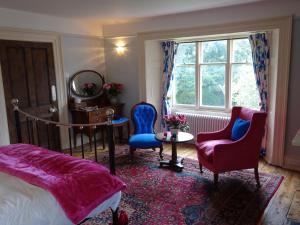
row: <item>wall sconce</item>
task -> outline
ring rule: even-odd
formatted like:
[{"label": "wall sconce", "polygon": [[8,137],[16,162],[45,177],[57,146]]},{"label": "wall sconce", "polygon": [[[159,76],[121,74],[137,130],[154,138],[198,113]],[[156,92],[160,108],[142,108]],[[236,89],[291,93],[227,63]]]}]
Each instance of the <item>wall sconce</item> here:
[{"label": "wall sconce", "polygon": [[125,46],[125,43],[122,41],[120,41],[116,43],[116,48],[115,48],[117,55],[124,55],[124,54],[127,49]]}]

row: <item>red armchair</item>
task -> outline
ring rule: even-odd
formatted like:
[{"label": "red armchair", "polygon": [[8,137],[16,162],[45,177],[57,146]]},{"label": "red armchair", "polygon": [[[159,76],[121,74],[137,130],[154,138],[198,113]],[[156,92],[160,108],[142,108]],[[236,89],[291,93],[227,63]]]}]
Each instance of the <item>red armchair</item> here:
[{"label": "red armchair", "polygon": [[[247,169],[254,168],[255,178],[257,183],[257,187],[260,187],[258,168],[259,155],[261,144],[265,129],[265,123],[267,115],[266,113],[241,107],[233,107],[230,122],[224,129],[216,132],[204,133],[199,133],[195,144],[197,151],[198,158],[201,174],[202,172],[202,165],[214,173],[214,183],[217,188],[218,181],[218,174],[224,172],[235,170]],[[231,132],[234,122],[238,117],[242,119],[251,121],[249,129],[243,137],[236,141],[230,140]]]}]

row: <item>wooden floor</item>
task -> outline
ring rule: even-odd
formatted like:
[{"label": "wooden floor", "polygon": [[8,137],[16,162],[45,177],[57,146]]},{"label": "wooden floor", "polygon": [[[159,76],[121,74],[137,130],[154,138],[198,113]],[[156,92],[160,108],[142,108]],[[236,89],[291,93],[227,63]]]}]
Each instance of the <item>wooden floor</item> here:
[{"label": "wooden floor", "polygon": [[[263,215],[259,224],[262,225],[300,225],[300,217],[299,210],[296,206],[296,212],[289,213],[294,197],[295,196],[300,196],[295,194],[296,190],[300,190],[300,173],[293,171],[284,169],[267,164],[265,161],[261,160],[259,164],[259,171],[263,172],[276,174],[284,176],[284,179],[278,190],[272,199],[265,211]],[[197,160],[197,155],[194,146],[190,144],[179,144],[178,147],[178,155],[187,158],[191,158]],[[164,145],[164,153],[171,154],[171,145]],[[297,203],[295,200],[293,205]],[[289,215],[293,214],[292,217]],[[287,218],[288,212],[289,216]],[[298,201],[299,204],[299,198]]]},{"label": "wooden floor", "polygon": [[[300,173],[293,171],[284,169],[267,164],[263,159],[259,164],[259,171],[263,172],[276,174],[284,176],[284,179],[281,185],[266,209],[264,214],[259,224],[262,225],[296,225],[300,225],[300,215],[294,215],[293,219],[287,219],[287,215],[291,206],[296,190],[300,190]],[[197,155],[194,146],[186,144],[178,145],[178,155],[189,158],[196,159],[197,161]],[[171,154],[171,147],[166,145],[164,152],[165,153]]]}]

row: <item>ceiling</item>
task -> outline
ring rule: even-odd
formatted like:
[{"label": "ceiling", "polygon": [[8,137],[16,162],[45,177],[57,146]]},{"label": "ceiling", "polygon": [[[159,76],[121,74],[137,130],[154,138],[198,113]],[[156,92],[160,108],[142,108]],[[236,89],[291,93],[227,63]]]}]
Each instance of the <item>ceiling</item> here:
[{"label": "ceiling", "polygon": [[100,22],[104,24],[126,22],[143,18],[180,13],[227,6],[242,4],[260,1],[266,1],[264,0],[49,0],[0,0],[0,8],[6,8],[30,12],[74,19],[91,19]]}]

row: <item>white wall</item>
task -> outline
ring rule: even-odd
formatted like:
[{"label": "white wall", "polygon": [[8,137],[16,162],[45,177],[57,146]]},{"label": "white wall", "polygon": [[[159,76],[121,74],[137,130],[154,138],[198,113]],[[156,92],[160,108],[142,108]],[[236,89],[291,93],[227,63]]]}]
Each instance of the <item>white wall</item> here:
[{"label": "white wall", "polygon": [[157,121],[155,129],[158,131],[160,127],[160,123],[161,115],[160,117],[161,105],[161,94],[162,96],[161,89],[162,84],[161,80],[163,63],[162,62],[163,56],[160,41],[154,40],[152,41],[146,41],[145,46],[145,60],[146,64],[145,67],[146,89],[146,102],[153,104],[157,110],[158,114]]},{"label": "white wall", "polygon": [[137,33],[162,30],[182,28],[197,27],[221,24],[238,22],[283,16],[292,15],[300,16],[300,0],[269,0],[267,1],[259,2],[241,5],[211,9],[186,13],[164,16],[143,20],[139,22],[117,25],[108,25],[103,27],[103,33],[105,37],[136,35]]},{"label": "white wall", "polygon": [[101,27],[94,23],[91,23],[87,21],[63,18],[26,12],[15,10],[0,8],[0,27],[8,27],[38,30],[47,31],[52,31],[60,33],[66,33],[87,35],[91,35],[102,36],[102,27]]},{"label": "white wall", "polygon": [[[124,109],[124,113],[126,116],[130,116],[130,111],[131,107],[139,101],[139,94],[138,90],[139,86],[138,75],[138,69],[137,67],[138,63],[138,59],[137,52],[138,54],[137,43],[137,37],[128,37],[119,39],[117,38],[105,38],[105,58],[106,64],[107,80],[110,82],[115,82],[124,84],[124,89],[123,93],[119,97],[120,101],[125,103]],[[123,40],[126,46],[126,50],[123,55],[117,55],[115,49],[115,45],[119,40]]]},{"label": "white wall", "polygon": [[61,37],[61,44],[63,60],[63,65],[66,81],[74,74],[79,71],[87,69],[94,70],[98,72],[105,77],[106,71],[105,67],[104,46],[104,42],[103,38],[74,35],[69,35],[63,34]]}]

